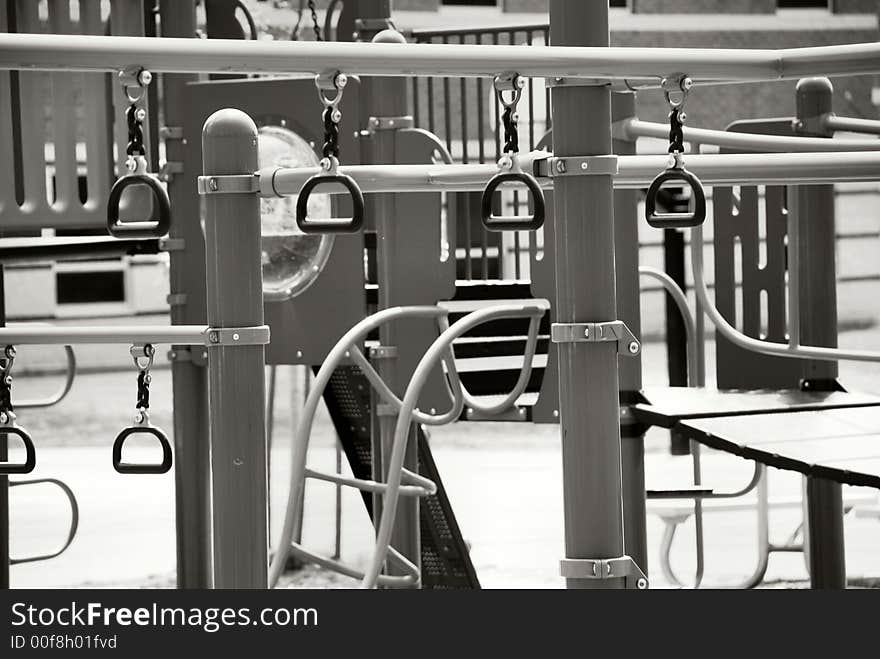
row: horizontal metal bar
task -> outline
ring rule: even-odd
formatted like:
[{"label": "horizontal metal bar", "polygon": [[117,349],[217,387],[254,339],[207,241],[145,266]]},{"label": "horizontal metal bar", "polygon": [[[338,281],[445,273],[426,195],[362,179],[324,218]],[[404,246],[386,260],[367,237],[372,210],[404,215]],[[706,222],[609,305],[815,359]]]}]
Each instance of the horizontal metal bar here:
[{"label": "horizontal metal bar", "polygon": [[0,34],[0,69],[100,71],[113,72],[137,65],[155,72],[192,73],[298,73],[319,74],[334,71],[370,76],[490,76],[512,71],[528,77],[583,77],[600,79],[659,78],[681,71],[694,80],[771,80],[818,76],[880,74],[880,43],[871,43],[785,49],[751,49],[580,47],[456,44],[395,44],[342,42],[205,40],[78,35],[11,34]]},{"label": "horizontal metal bar", "polygon": [[[840,140],[820,138],[766,135],[684,127],[684,137],[686,141],[750,151],[789,152],[833,152],[856,151],[880,151],[880,140]],[[614,126],[625,139],[633,140],[639,137],[650,137],[668,140],[669,124],[649,122],[632,118],[621,121]]]},{"label": "horizontal metal bar", "polygon": [[[880,180],[880,150],[871,152],[785,153],[755,154],[687,154],[684,159],[686,166],[706,185],[795,185]],[[498,169],[494,164],[427,165],[361,165],[340,167],[339,172],[353,177],[364,193],[393,192],[481,191]],[[668,156],[664,155],[618,156],[618,173],[614,178],[615,188],[646,188],[657,174],[668,166]],[[296,195],[308,178],[320,172],[320,168],[279,168],[271,167],[260,171],[260,187],[262,196]],[[524,170],[531,171],[535,161],[551,156],[544,151],[520,155],[519,160]],[[340,185],[328,184],[322,187],[322,192],[336,194],[348,192]],[[543,188],[552,188],[551,178],[543,178],[539,181]]]},{"label": "horizontal metal bar", "polygon": [[97,327],[99,326],[32,326],[24,324],[0,328],[0,345],[42,345],[59,344],[64,345],[87,344],[152,344],[205,345],[207,327],[194,325],[156,326],[146,325]]},{"label": "horizontal metal bar", "polygon": [[868,119],[841,117],[833,114],[827,114],[823,122],[826,128],[831,131],[839,131],[880,135],[880,121]]}]

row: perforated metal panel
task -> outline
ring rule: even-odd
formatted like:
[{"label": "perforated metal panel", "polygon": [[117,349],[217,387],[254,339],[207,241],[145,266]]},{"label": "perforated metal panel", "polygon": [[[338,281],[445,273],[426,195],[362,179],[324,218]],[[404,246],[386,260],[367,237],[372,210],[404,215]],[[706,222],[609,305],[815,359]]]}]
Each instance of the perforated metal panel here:
[{"label": "perforated metal panel", "polygon": [[[419,473],[437,483],[437,494],[420,499],[422,587],[426,589],[468,589],[479,588],[479,583],[465,543],[443,486],[426,437],[420,428],[418,434]],[[370,424],[370,385],[359,369],[353,366],[345,366],[335,371],[325,392],[324,399],[354,476],[366,479],[372,478]],[[363,500],[368,511],[372,517],[372,495],[364,493]]]}]

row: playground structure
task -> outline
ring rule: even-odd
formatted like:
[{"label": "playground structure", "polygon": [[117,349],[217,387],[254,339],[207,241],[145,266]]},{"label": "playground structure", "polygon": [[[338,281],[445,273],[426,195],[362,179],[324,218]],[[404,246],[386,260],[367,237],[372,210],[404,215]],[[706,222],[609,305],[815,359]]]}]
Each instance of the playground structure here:
[{"label": "playground structure", "polygon": [[[34,94],[40,69],[70,93],[72,72],[113,73],[121,133],[116,138],[120,176],[106,197],[90,170],[88,199],[73,213],[70,167],[56,169],[55,203],[46,203],[45,172],[23,154],[23,184],[7,172],[0,215],[5,230],[30,231],[38,208],[42,226],[103,227],[122,237],[112,249],[165,249],[172,258],[172,326],[0,329],[2,345],[100,343],[129,345],[139,373],[139,421],[117,437],[112,460],[123,472],[170,469],[170,448],[163,432],[149,425],[147,366],[157,343],[173,346],[179,585],[259,588],[276,583],[288,552],[362,579],[365,586],[475,586],[476,579],[420,425],[495,419],[561,423],[567,544],[560,570],[570,587],[646,587],[645,498],[694,500],[698,520],[705,500],[734,497],[757,487],[766,509],[765,465],[805,474],[810,572],[816,587],[844,586],[841,483],[880,488],[876,458],[871,463],[870,436],[855,438],[857,451],[835,455],[792,439],[764,448],[752,438],[757,417],[786,416],[792,426],[830,412],[864,430],[880,399],[843,392],[836,381],[836,359],[878,361],[880,353],[837,349],[833,269],[814,266],[835,262],[830,183],[880,179],[878,141],[831,138],[835,128],[877,133],[875,124],[847,122],[831,113],[829,84],[812,76],[880,73],[877,44],[767,51],[607,48],[607,10],[598,3],[553,2],[548,47],[407,44],[389,25],[389,2],[354,2],[359,36],[377,43],[272,43],[189,39],[196,31],[191,3],[159,3],[163,38],[26,34],[0,34],[0,68],[17,73],[19,91]],[[674,389],[642,392],[639,358],[637,189],[648,188],[645,219],[654,227],[689,227],[697,300],[719,333],[719,389],[778,389],[774,394]],[[455,164],[440,138],[415,126],[408,103],[407,76],[491,78],[503,109],[504,141],[499,164]],[[296,434],[290,495],[281,543],[268,567],[264,364],[297,363],[320,367]],[[377,525],[376,547],[366,571],[315,555],[295,541],[303,483],[307,476],[360,489]],[[796,121],[747,123],[722,132],[687,128],[680,113],[686,97],[732,81],[800,79]],[[307,287],[263,296],[260,200],[296,196],[295,221],[304,234],[337,234]],[[472,217],[529,245],[529,283],[482,287],[472,273]],[[687,439],[694,458],[694,486],[667,492],[645,492],[642,436],[647,425],[667,426]],[[736,240],[757,250],[758,238],[731,218],[758,217],[757,186],[767,186],[768,252],[775,255],[761,282],[743,276],[745,318],[734,318],[732,260],[718,258]],[[553,150],[519,150],[515,108],[528,76],[551,80]],[[313,472],[306,465],[309,425],[323,394],[344,442],[354,477]],[[322,147],[323,161],[314,167],[260,166],[258,124],[283,125]],[[699,482],[700,443],[756,460],[755,477],[739,492],[716,492]],[[162,73],[167,189],[148,171],[148,113],[143,110],[152,75]],[[688,363],[691,387],[705,386],[695,317],[680,290],[664,274],[645,270],[677,297],[691,337]],[[137,431],[153,434],[164,447],[161,465],[129,465],[122,462],[122,441]],[[640,122],[634,115],[634,91],[659,87],[670,101],[670,126]],[[716,287],[714,303],[704,282],[702,226],[709,210],[704,188],[713,187]],[[6,473],[30,472],[39,453],[27,432],[15,424],[8,395],[3,432],[20,437],[27,449],[25,463],[5,466]],[[123,192],[148,186],[153,220],[123,220]],[[441,254],[443,213],[448,245],[459,227],[468,232],[464,257],[469,283],[457,286],[458,258]],[[688,184],[694,207],[661,212],[658,195],[666,182]],[[668,134],[671,156],[635,156],[635,137]],[[302,78],[196,82],[193,74],[297,73]],[[502,372],[459,371],[462,359],[517,356]],[[0,133],[10,144],[42,141],[32,125],[14,140],[12,114],[0,115]],[[134,33],[145,34],[141,2],[118,2],[114,10],[130,5]],[[772,311],[767,335],[757,340],[762,293]],[[722,154],[685,153],[685,142],[719,145]],[[482,233],[481,271],[487,280],[489,234]],[[307,202],[333,196],[332,216]],[[543,228],[543,254],[525,234]],[[525,187],[528,197],[502,189],[509,182]],[[3,74],[4,98],[12,99],[10,74]],[[56,145],[57,166],[74,158]],[[366,402],[352,391],[375,390]],[[370,262],[364,291],[364,248]],[[85,249],[108,249],[100,239]],[[14,355],[7,347],[6,376]]]}]

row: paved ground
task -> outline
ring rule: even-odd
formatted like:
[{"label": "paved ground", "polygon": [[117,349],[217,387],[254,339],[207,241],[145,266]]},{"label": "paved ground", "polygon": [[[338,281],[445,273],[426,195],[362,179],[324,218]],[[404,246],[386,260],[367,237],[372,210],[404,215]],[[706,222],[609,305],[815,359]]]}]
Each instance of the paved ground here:
[{"label": "paved ground", "polygon": [[[62,477],[75,489],[82,509],[80,534],[67,554],[53,561],[13,567],[13,585],[20,587],[172,585],[174,565],[173,477],[169,476],[121,476],[111,470],[110,448],[117,429],[127,422],[133,405],[134,374],[82,374],[68,399],[54,409],[21,412],[21,422],[33,432],[39,449],[38,475]],[[555,568],[562,551],[561,468],[557,427],[513,424],[462,424],[434,431],[431,444],[483,584],[488,587],[562,587]],[[755,560],[755,514],[750,511],[709,514],[707,521],[707,582],[732,584],[750,572]],[[62,497],[47,487],[14,489],[12,510],[13,548],[15,556],[47,551],[63,540],[67,516]],[[302,371],[286,368],[280,371],[272,476],[273,530],[279,530],[293,406],[282,401],[298,400]],[[847,518],[848,566],[851,577],[880,577],[880,520]],[[334,491],[331,485],[309,485],[305,540],[312,548],[332,552]],[[647,466],[649,487],[663,487],[687,481],[689,460],[667,455],[665,434],[656,431],[649,436]],[[370,526],[356,494],[346,492],[343,513],[343,558],[362,564],[370,548]],[[737,458],[708,453],[704,478],[719,488],[733,487],[749,478],[750,464]],[[768,580],[786,585],[802,584],[807,575],[800,555],[776,555],[771,559]],[[327,418],[319,418],[310,463],[315,468],[331,470],[334,464],[333,437]],[[153,380],[154,420],[170,428],[170,372],[158,369]],[[693,571],[692,526],[686,523],[674,551],[674,565],[683,576]],[[773,539],[783,541],[800,521],[796,509],[772,514]],[[877,380],[875,368],[843,367],[844,382],[868,391]],[[798,477],[771,471],[771,492],[774,497],[797,495],[800,485]],[[648,383],[662,381],[662,345],[647,344],[645,354]],[[15,384],[20,396],[50,390],[57,379],[22,377]],[[656,567],[662,524],[656,515],[649,516],[650,557]],[[295,582],[319,585],[352,583],[310,569]],[[870,333],[848,333],[841,342],[855,346],[871,341]],[[872,491],[851,488],[846,496],[872,496]],[[666,586],[658,570],[653,570],[653,586]]]}]

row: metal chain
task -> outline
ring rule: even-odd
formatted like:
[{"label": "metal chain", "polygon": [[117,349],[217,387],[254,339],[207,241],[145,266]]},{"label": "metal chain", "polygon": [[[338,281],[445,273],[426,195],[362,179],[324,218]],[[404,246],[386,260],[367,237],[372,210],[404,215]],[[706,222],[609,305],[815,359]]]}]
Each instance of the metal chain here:
[{"label": "metal chain", "polygon": [[128,69],[120,72],[124,94],[130,104],[126,111],[126,117],[128,133],[128,143],[126,149],[126,153],[129,157],[128,167],[134,172],[136,168],[133,158],[137,156],[145,158],[147,154],[143,131],[143,124],[146,119],[146,108],[138,106],[145,97],[148,85],[152,82],[152,75],[147,69],[141,69],[134,71]]},{"label": "metal chain", "polygon": [[[503,152],[509,155],[517,154],[519,150],[518,129],[518,116],[516,108],[520,99],[525,82],[517,73],[507,76],[499,76],[495,78],[494,83],[497,99],[503,108],[501,119],[504,130],[504,141]],[[513,96],[508,100],[504,97],[504,92],[512,92]]]},{"label": "metal chain", "polygon": [[668,153],[682,155],[685,149],[683,128],[686,118],[684,107],[688,94],[693,84],[692,80],[684,74],[678,74],[664,79],[661,84],[667,102],[670,108],[669,119],[670,125]]},{"label": "metal chain", "polygon": [[683,126],[686,116],[680,106],[673,108],[669,114],[670,127],[669,138],[669,144],[668,153],[684,153],[684,141]]},{"label": "metal chain", "polygon": [[146,156],[146,148],[144,144],[143,123],[146,114],[144,108],[139,108],[136,103],[132,103],[126,111],[126,116],[128,128],[128,144],[126,150],[127,156]]},{"label": "metal chain", "polygon": [[[150,408],[150,390],[151,376],[149,372],[152,365],[155,352],[154,348],[150,343],[143,346],[132,346],[130,353],[139,372],[137,380],[137,396],[136,409],[140,411],[139,420],[146,418],[142,415]],[[147,360],[146,363],[142,362],[143,358]]]},{"label": "metal chain", "polygon": [[341,112],[335,107],[329,106],[324,109],[322,115],[324,130],[324,140],[322,153],[325,158],[336,157],[338,160],[339,154],[339,123],[341,119]]},{"label": "metal chain", "polygon": [[[342,118],[342,114],[338,107],[342,99],[344,89],[347,83],[347,76],[343,73],[337,72],[332,75],[326,74],[316,76],[315,80],[321,102],[324,108],[322,115],[322,120],[324,131],[324,142],[322,146],[322,167],[329,172],[335,168],[334,162],[338,163],[339,153],[339,138],[340,134],[339,125]],[[328,98],[327,93],[332,90],[334,94],[333,98]]]},{"label": "metal chain", "polygon": [[140,410],[147,410],[150,406],[150,389],[151,377],[148,370],[143,370],[139,372],[137,382],[137,397],[136,408]]},{"label": "metal chain", "polygon": [[12,378],[11,373],[16,352],[14,346],[9,345],[5,347],[2,359],[0,357],[0,413],[6,417],[2,420],[4,423],[8,421],[8,414],[13,411],[13,407],[11,397]]},{"label": "metal chain", "polygon": [[502,115],[502,120],[504,128],[504,142],[503,152],[512,154],[518,153],[519,149],[517,120],[518,122],[518,116],[513,106],[506,106]]},{"label": "metal chain", "polygon": [[308,6],[310,10],[313,24],[313,28],[315,35],[315,41],[323,41],[323,38],[314,0],[308,0]]}]

